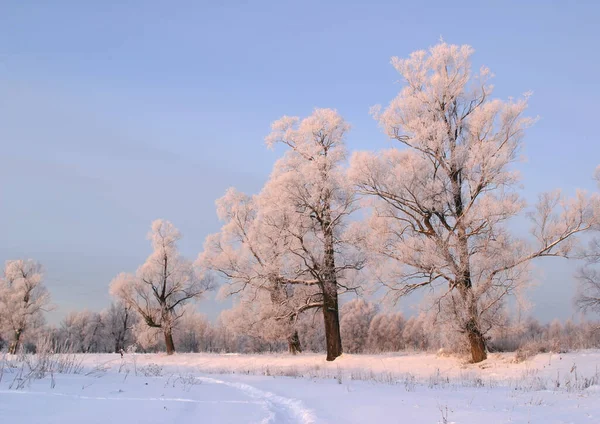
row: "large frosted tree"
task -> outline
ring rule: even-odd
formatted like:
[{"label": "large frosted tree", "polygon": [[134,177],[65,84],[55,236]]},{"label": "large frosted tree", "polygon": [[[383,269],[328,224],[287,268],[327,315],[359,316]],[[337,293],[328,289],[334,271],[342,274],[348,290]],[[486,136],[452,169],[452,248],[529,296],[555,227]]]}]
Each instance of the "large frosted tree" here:
[{"label": "large frosted tree", "polygon": [[4,329],[9,335],[9,353],[16,353],[23,339],[24,334],[43,319],[42,313],[47,310],[50,305],[50,296],[43,282],[43,274],[41,264],[32,260],[8,260],[5,265],[3,277],[0,281],[0,329]]},{"label": "large frosted tree", "polygon": [[346,154],[344,138],[349,126],[335,110],[318,109],[309,117],[301,120],[296,117],[284,117],[272,124],[272,132],[265,140],[270,147],[280,143],[286,147],[286,154],[278,160],[270,177],[261,193],[249,199],[231,190],[219,205],[220,215],[226,222],[221,233],[208,239],[201,259],[205,265],[224,274],[232,285],[230,292],[257,288],[268,291],[269,296],[261,296],[256,299],[268,298],[282,319],[295,319],[305,310],[318,308],[322,310],[326,336],[327,360],[333,360],[342,353],[339,322],[338,293],[355,288],[352,275],[363,266],[363,261],[345,241],[345,226],[348,215],[355,210],[355,197],[353,189],[346,181],[344,169]]},{"label": "large frosted tree", "polygon": [[376,115],[386,134],[400,145],[378,153],[362,152],[353,154],[350,175],[361,193],[370,199],[373,212],[363,242],[375,259],[377,275],[395,297],[402,296],[421,288],[438,288],[434,303],[441,319],[466,336],[474,363],[486,359],[486,333],[500,314],[506,296],[515,293],[529,281],[528,264],[532,259],[547,256],[569,256],[573,246],[572,235],[590,228],[592,217],[590,200],[580,193],[573,199],[567,200],[558,192],[541,195],[539,203],[531,213],[535,245],[512,235],[507,226],[508,220],[524,211],[525,203],[518,193],[519,175],[512,165],[518,158],[525,129],[532,124],[532,119],[523,117],[528,99],[503,101],[491,97],[492,87],[488,82],[491,75],[487,67],[474,74],[471,68],[472,47],[441,43],[426,51],[413,52],[408,59],[393,58],[392,63],[404,80],[404,87],[384,111],[376,111]]},{"label": "large frosted tree", "polygon": [[329,109],[316,109],[312,115],[302,120],[295,117],[284,117],[272,124],[272,132],[265,140],[270,147],[280,143],[288,148],[285,154],[276,164],[275,168],[260,197],[264,214],[261,220],[263,230],[274,235],[281,234],[285,251],[287,281],[291,284],[306,285],[318,288],[320,297],[317,302],[323,313],[326,340],[327,360],[333,360],[342,353],[342,342],[340,332],[338,297],[340,292],[356,289],[354,278],[364,263],[363,257],[349,247],[345,232],[348,217],[356,208],[355,190],[347,181],[345,168],[346,154],[344,138],[349,126],[336,111]]},{"label": "large frosted tree", "polygon": [[164,336],[167,354],[173,354],[175,350],[173,339],[173,333],[178,321],[185,312],[184,305],[191,301],[201,298],[203,294],[212,288],[211,280],[198,273],[191,262],[181,256],[177,248],[177,241],[181,238],[181,234],[169,221],[157,220],[152,223],[152,228],[148,236],[151,242],[153,251],[144,264],[140,266],[135,274],[122,273],[111,282],[110,293],[137,312],[146,326],[157,331],[161,331]]}]

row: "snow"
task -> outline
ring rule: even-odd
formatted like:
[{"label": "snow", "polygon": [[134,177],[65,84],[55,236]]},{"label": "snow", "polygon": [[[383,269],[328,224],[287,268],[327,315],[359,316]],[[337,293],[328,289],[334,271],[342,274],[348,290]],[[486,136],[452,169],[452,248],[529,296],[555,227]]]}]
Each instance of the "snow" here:
[{"label": "snow", "polygon": [[20,371],[5,364],[0,386],[0,417],[10,423],[104,423],[108,421],[156,423],[196,423],[200,422],[223,423],[395,423],[399,422],[475,424],[484,423],[600,423],[600,385],[597,368],[600,350],[563,354],[543,354],[521,363],[514,363],[512,354],[493,354],[481,364],[468,364],[456,358],[427,354],[343,355],[332,363],[324,361],[322,354],[285,355],[281,354],[255,355],[179,354],[171,356],[156,354],[126,354],[123,361],[119,355],[103,354],[80,355],[84,370],[77,374],[56,374],[32,381],[19,390],[9,388]]}]

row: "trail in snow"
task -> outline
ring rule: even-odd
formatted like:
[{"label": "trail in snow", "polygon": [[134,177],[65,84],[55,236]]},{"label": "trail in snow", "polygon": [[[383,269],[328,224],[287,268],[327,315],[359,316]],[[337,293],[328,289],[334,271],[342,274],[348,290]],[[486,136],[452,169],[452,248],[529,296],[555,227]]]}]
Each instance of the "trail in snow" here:
[{"label": "trail in snow", "polygon": [[243,392],[250,397],[265,402],[271,412],[268,417],[263,420],[263,424],[272,423],[286,423],[295,422],[299,424],[312,424],[316,421],[313,411],[305,407],[300,400],[283,397],[270,392],[264,391],[244,383],[226,381],[208,377],[196,377],[200,381],[213,384],[220,384],[235,388]]},{"label": "trail in snow", "polygon": [[[60,391],[32,390],[0,390],[0,397],[13,395],[17,398],[30,398],[57,397],[76,400],[87,400],[103,402],[114,401],[124,404],[128,402],[148,402],[200,404],[210,404],[214,405],[223,404],[256,405],[262,413],[252,418],[246,416],[245,420],[263,424],[310,424],[315,423],[315,417],[313,411],[305,407],[300,400],[277,395],[271,392],[262,390],[247,384],[236,381],[218,379],[209,377],[197,376],[196,381],[210,385],[221,385],[234,392],[225,393],[226,399],[195,399],[189,396],[176,397],[172,396],[127,396],[120,390],[109,393],[90,393],[86,394],[66,393]],[[218,419],[228,420],[225,414]],[[73,388],[75,379],[69,386]],[[235,399],[241,395],[243,399]],[[50,417],[47,422],[53,422]],[[246,401],[244,397],[251,398]]]},{"label": "trail in snow", "polygon": [[183,398],[151,397],[117,397],[95,396],[91,396],[70,394],[53,392],[27,391],[7,390],[0,390],[0,394],[19,395],[55,396],[72,398],[90,400],[127,401],[156,401],[173,402],[196,403],[221,404],[221,403],[242,404],[253,404],[262,405],[266,403],[260,400],[254,401],[226,400],[202,400]]}]

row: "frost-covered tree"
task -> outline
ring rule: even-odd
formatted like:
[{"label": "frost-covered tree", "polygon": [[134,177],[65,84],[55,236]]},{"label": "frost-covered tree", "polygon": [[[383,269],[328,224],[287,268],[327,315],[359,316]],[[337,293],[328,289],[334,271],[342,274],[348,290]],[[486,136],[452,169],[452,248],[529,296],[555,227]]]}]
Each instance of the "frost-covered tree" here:
[{"label": "frost-covered tree", "polygon": [[101,314],[87,310],[71,312],[63,319],[59,333],[61,344],[74,352],[80,352],[84,353],[93,352],[101,352],[105,351],[106,343],[104,324],[102,320]]},{"label": "frost-covered tree", "polygon": [[426,317],[423,313],[416,316],[412,316],[407,320],[403,329],[402,337],[406,346],[415,350],[427,350],[429,347],[429,343],[428,336],[425,331]]},{"label": "frost-covered tree", "polygon": [[354,277],[363,265],[363,258],[350,248],[345,237],[346,218],[356,209],[354,189],[348,184],[344,166],[346,155],[344,138],[349,126],[336,111],[329,109],[316,109],[309,118],[284,117],[272,124],[272,133],[265,139],[268,145],[282,144],[288,147],[286,154],[276,163],[275,168],[261,195],[262,208],[265,212],[261,220],[264,231],[281,235],[285,252],[286,267],[285,276],[288,283],[318,287],[320,299],[312,304],[322,310],[326,337],[327,360],[333,360],[342,353],[342,345],[339,322],[338,294],[356,287]]},{"label": "frost-covered tree", "polygon": [[16,353],[24,335],[30,328],[38,324],[43,318],[43,314],[50,306],[50,296],[43,282],[43,274],[41,264],[32,260],[8,260],[5,265],[3,278],[0,279],[0,326],[8,335],[10,353]]},{"label": "frost-covered tree", "polygon": [[224,321],[223,312],[222,312],[217,319],[216,326],[215,324],[213,338],[214,336],[214,347],[216,351],[228,353],[233,352],[240,352],[236,345],[236,337],[234,333],[230,331]]},{"label": "frost-covered tree", "polygon": [[287,339],[290,353],[301,352],[301,348],[295,324],[300,313],[315,304],[313,298],[318,295],[317,289],[307,286],[288,284],[282,278],[285,259],[285,248],[280,244],[284,241],[278,235],[261,230],[259,196],[248,196],[231,188],[216,202],[218,216],[224,223],[220,232],[207,237],[203,252],[199,255],[198,263],[203,267],[213,271],[225,278],[228,284],[222,286],[220,296],[238,296],[237,305],[225,314],[224,318],[229,329],[237,334],[245,332],[257,336],[259,332],[266,340],[273,341],[277,338]]},{"label": "frost-covered tree", "polygon": [[435,300],[442,319],[466,336],[474,363],[486,359],[486,334],[494,325],[507,295],[515,294],[529,281],[528,264],[532,259],[547,256],[568,256],[572,251],[574,234],[590,229],[593,216],[590,199],[580,192],[574,199],[566,199],[558,192],[541,195],[538,205],[531,213],[535,246],[509,233],[506,222],[524,210],[526,204],[518,193],[519,177],[512,167],[518,157],[524,131],[534,121],[523,116],[528,99],[503,101],[491,98],[490,72],[484,66],[477,75],[471,69],[472,47],[441,43],[426,51],[416,51],[407,59],[393,58],[392,63],[406,83],[397,97],[382,111],[376,111],[376,116],[387,135],[405,148],[394,148],[377,153],[361,152],[353,154],[350,175],[362,194],[372,201],[373,214],[364,237],[365,246],[377,259],[373,262],[383,265],[376,271],[380,281],[391,289],[390,294],[396,298],[426,287],[438,288]]},{"label": "frost-covered tree", "polygon": [[368,334],[368,340],[367,345],[370,352],[395,352],[404,349],[403,331],[404,331],[405,320],[401,312],[393,313],[380,313],[374,316],[369,327]]},{"label": "frost-covered tree", "polygon": [[207,346],[207,338],[209,337],[210,325],[206,317],[202,314],[198,312],[193,304],[188,304],[184,307],[186,310],[174,332],[174,341],[179,347],[180,351],[187,352],[196,352],[205,351]]},{"label": "frost-covered tree", "polygon": [[230,294],[247,289],[267,291],[280,319],[296,320],[302,312],[317,308],[322,310],[327,342],[327,360],[333,360],[342,353],[339,324],[338,293],[356,288],[352,277],[363,265],[363,259],[351,249],[345,238],[346,217],[355,210],[355,195],[352,187],[347,183],[343,167],[346,157],[344,138],[349,126],[337,112],[329,109],[317,109],[311,116],[302,120],[295,117],[284,117],[272,124],[272,132],[266,139],[267,145],[284,144],[287,148],[285,155],[277,162],[269,180],[259,195],[249,198],[230,190],[219,206],[221,217],[227,221],[220,234],[210,237],[200,258],[202,264],[223,274],[231,284]]},{"label": "frost-covered tree", "polygon": [[229,330],[238,336],[248,336],[260,339],[267,343],[276,343],[280,341],[287,341],[289,353],[295,354],[302,351],[296,324],[296,318],[288,319],[280,319],[294,309],[289,303],[294,301],[286,297],[283,306],[273,301],[272,291],[247,289],[238,296],[234,305],[231,309],[222,312],[223,321]]},{"label": "frost-covered tree", "polygon": [[177,242],[181,236],[179,232],[170,222],[163,220],[157,220],[152,223],[152,228],[148,236],[151,242],[153,251],[144,264],[140,266],[135,274],[120,273],[110,284],[110,293],[137,312],[143,322],[150,332],[161,331],[164,337],[167,354],[173,354],[175,350],[173,339],[173,331],[186,310],[182,307],[187,303],[199,299],[206,292],[212,288],[211,280],[198,273],[191,262],[180,255],[177,248]]},{"label": "frost-covered tree", "polygon": [[132,307],[122,302],[113,302],[110,306],[101,313],[101,318],[104,326],[104,330],[107,340],[114,352],[119,353],[121,349],[125,350],[127,346],[133,343],[134,337],[132,330],[137,321],[137,317],[135,312]]},{"label": "frost-covered tree", "polygon": [[325,330],[323,325],[321,325],[322,320],[322,316],[317,309],[300,316],[297,323],[298,332],[301,344],[305,351],[318,352],[324,352],[326,349],[326,343]]},{"label": "frost-covered tree", "polygon": [[548,338],[551,344],[554,348],[553,351],[559,351],[561,345],[563,333],[563,328],[562,324],[558,319],[554,319],[550,324],[548,328]]},{"label": "frost-covered tree", "polygon": [[[585,261],[585,265],[580,270],[578,274],[579,285],[579,289],[576,301],[578,307],[584,311],[592,311],[600,313],[600,272],[599,268],[600,264],[600,237],[596,236],[590,241],[588,248],[582,255]],[[596,170],[595,178],[600,189],[600,165]],[[597,221],[600,221],[600,206],[597,206],[595,212],[598,217]],[[596,232],[600,232],[600,225],[596,225],[594,229]]]},{"label": "frost-covered tree", "polygon": [[520,332],[525,339],[534,340],[538,340],[542,338],[545,330],[541,323],[537,319],[533,317],[527,317],[523,325],[523,330]]},{"label": "frost-covered tree", "polygon": [[366,349],[369,334],[369,330],[372,320],[377,313],[377,308],[375,304],[368,302],[363,299],[355,299],[341,306],[341,318],[340,325],[342,338],[344,342],[345,350],[349,353],[361,353]]}]

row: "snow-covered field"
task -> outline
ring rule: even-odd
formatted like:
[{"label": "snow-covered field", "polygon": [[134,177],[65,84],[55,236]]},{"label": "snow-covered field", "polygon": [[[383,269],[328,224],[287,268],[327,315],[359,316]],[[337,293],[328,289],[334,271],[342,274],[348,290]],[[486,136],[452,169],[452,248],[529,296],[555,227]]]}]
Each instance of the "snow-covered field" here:
[{"label": "snow-covered field", "polygon": [[70,359],[73,364],[82,366],[77,372],[48,374],[40,379],[26,378],[29,367],[8,356],[0,367],[0,422],[21,423],[105,423],[109,422],[146,423],[453,423],[461,424],[502,423],[600,423],[600,381],[597,367],[600,360],[600,350],[565,354],[543,354],[521,363],[513,363],[514,354],[492,354],[488,360],[479,364],[467,364],[458,359],[427,354],[345,355],[328,364],[322,355],[246,355],[178,354],[169,357],[158,354],[127,354],[123,360],[117,355],[81,355]]}]

